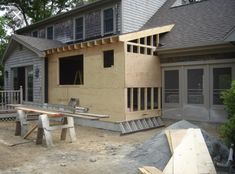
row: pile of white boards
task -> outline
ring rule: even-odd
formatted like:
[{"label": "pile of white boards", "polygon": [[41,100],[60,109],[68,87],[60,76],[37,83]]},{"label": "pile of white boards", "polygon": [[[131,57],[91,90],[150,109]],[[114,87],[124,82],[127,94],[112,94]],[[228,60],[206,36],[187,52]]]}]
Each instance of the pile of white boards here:
[{"label": "pile of white boards", "polygon": [[208,150],[204,139],[202,133],[200,129],[177,129],[175,130],[166,130],[165,132],[172,155],[172,156],[163,171],[153,167],[146,166],[139,168],[140,174],[217,174],[212,160]]}]

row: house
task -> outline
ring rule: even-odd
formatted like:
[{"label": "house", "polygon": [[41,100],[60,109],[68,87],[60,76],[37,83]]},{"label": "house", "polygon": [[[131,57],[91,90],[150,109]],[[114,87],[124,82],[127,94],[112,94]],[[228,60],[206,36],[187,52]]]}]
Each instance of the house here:
[{"label": "house", "polygon": [[222,122],[226,120],[227,116],[220,95],[223,90],[230,88],[231,84],[231,80],[235,80],[235,24],[235,2],[230,0],[221,1],[217,0],[199,0],[190,2],[178,0],[168,0],[143,27],[142,29],[150,28],[170,24],[175,24],[174,28],[168,33],[161,36],[160,43],[162,46],[157,48],[156,52],[160,59],[162,79],[162,105],[163,115],[169,118],[190,119],[203,121]]},{"label": "house", "polygon": [[197,0],[193,1],[181,0],[166,0],[162,1],[152,0],[99,0],[93,3],[87,4],[65,13],[54,16],[19,30],[12,37],[2,60],[5,66],[5,89],[24,87],[24,97],[26,101],[55,103],[60,104],[67,104],[70,98],[79,98],[81,106],[89,107],[91,112],[110,115],[110,118],[103,120],[110,122],[118,122],[162,115],[165,117],[220,122],[227,118],[219,97],[221,91],[228,88],[231,80],[235,78],[235,55],[234,38],[235,16],[235,2],[231,0]]}]

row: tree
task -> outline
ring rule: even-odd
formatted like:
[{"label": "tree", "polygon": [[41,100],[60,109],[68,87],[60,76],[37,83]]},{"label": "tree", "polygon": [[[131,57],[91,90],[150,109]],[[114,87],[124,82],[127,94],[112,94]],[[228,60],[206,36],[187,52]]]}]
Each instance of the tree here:
[{"label": "tree", "polygon": [[[0,9],[9,11],[6,13],[6,17],[10,18],[11,20],[13,17],[13,23],[18,27],[22,27],[22,20],[25,22],[23,22],[26,26],[32,23],[34,23],[49,17],[71,9],[85,3],[89,2],[93,2],[96,0],[48,0],[0,0]],[[21,24],[19,19],[20,19],[19,15],[22,15]],[[15,11],[17,10],[18,12]]]},{"label": "tree", "polygon": [[[2,17],[0,17],[0,58],[3,58],[2,57],[4,53],[4,51],[6,47],[8,39],[7,34],[5,29],[8,22],[8,20],[6,18]],[[3,82],[4,84],[3,76],[4,72],[3,74],[3,66],[0,64],[0,89],[3,89]],[[0,60],[1,62],[2,60],[0,59]]]}]

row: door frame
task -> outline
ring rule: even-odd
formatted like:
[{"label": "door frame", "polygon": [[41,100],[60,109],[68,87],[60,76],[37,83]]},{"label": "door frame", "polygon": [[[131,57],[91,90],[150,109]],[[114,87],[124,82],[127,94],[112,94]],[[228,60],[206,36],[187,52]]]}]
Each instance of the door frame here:
[{"label": "door frame", "polygon": [[29,102],[33,102],[34,100],[34,91],[33,93],[34,85],[34,66],[32,65],[30,66],[23,67],[25,68],[25,101],[29,101],[28,96],[29,98],[28,89],[28,76],[29,68],[32,68],[33,74],[32,75],[33,77],[32,84],[33,82],[32,87],[32,101]]},{"label": "door frame", "polygon": [[[183,75],[181,77],[181,83],[183,83],[182,91],[182,105],[192,105],[206,107],[208,110],[209,108],[209,76],[208,71],[209,67],[206,65],[194,65],[190,66],[186,66],[182,67],[183,69]],[[203,104],[189,104],[188,101],[188,70],[193,70],[195,69],[203,69],[203,100]]]},{"label": "door frame", "polygon": [[231,68],[232,72],[231,73],[231,79],[232,81],[235,80],[235,65],[234,63],[232,64],[214,64],[210,65],[209,74],[210,72],[210,85],[211,83],[210,88],[210,102],[211,100],[210,107],[212,109],[223,109],[225,108],[224,105],[217,105],[213,104],[213,85],[214,87],[213,82],[214,77],[213,70],[215,68]]},{"label": "door frame", "polygon": [[[163,68],[162,69],[162,107],[164,108],[168,107],[169,108],[173,107],[174,108],[178,108],[182,107],[182,85],[181,80],[182,72],[182,68],[180,67],[165,67]],[[179,74],[179,103],[166,103],[165,100],[165,90],[164,92],[165,88],[165,71],[170,71],[173,70],[178,70]]]}]

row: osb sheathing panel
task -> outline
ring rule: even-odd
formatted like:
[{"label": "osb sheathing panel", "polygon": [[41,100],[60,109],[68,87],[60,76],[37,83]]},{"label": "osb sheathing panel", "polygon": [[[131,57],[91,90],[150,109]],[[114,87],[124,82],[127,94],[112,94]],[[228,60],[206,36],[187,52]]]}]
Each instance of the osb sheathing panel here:
[{"label": "osb sheathing panel", "polygon": [[125,86],[128,87],[161,87],[161,77],[160,60],[158,57],[149,55],[130,53],[127,52],[126,55],[125,70],[126,68],[125,75]]},{"label": "osb sheathing panel", "polygon": [[[81,106],[88,107],[91,112],[99,114],[106,114],[110,115],[110,119],[103,119],[106,121],[121,121],[125,120],[125,116],[124,85],[124,70],[125,66],[124,55],[124,47],[123,43],[119,42],[119,43],[108,44],[85,49],[63,52],[55,54],[49,56],[49,72],[48,76],[49,80],[49,103],[67,104],[71,97],[75,98],[79,98]],[[58,73],[58,58],[76,55],[81,55],[82,53],[84,56],[84,85],[75,85],[77,86],[70,85],[62,86],[58,85],[59,80]],[[114,49],[114,67],[108,68],[103,68],[103,51]]]}]

